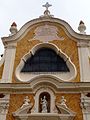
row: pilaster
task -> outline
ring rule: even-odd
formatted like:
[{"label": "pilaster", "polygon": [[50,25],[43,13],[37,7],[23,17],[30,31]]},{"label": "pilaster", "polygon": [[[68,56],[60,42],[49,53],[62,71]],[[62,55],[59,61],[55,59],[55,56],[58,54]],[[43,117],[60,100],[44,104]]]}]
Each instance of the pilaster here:
[{"label": "pilaster", "polygon": [[82,41],[80,41],[77,43],[79,56],[80,70],[80,81],[83,82],[90,82],[90,69],[89,56],[89,52],[88,48],[89,46],[89,42],[84,40]]},{"label": "pilaster", "polygon": [[81,100],[81,104],[83,115],[83,120],[90,120],[90,97],[85,96],[87,95],[82,95]]},{"label": "pilaster", "polygon": [[3,72],[2,79],[1,83],[11,83],[12,81],[12,76],[14,64],[15,55],[16,49],[16,45],[18,44],[14,43],[10,43],[6,45],[5,48],[6,53],[5,54],[5,59],[4,68]]},{"label": "pilaster", "polygon": [[0,119],[2,120],[6,120],[6,116],[8,111],[9,103],[9,95],[6,95],[2,98],[0,98]]}]

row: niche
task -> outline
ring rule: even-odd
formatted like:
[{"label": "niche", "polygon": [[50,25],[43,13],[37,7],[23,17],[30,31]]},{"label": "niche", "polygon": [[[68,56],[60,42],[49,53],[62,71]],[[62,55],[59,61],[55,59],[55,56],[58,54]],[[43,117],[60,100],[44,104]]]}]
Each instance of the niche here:
[{"label": "niche", "polygon": [[42,113],[50,113],[50,103],[51,105],[50,100],[51,102],[50,98],[51,100],[50,95],[48,92],[44,92],[40,94],[39,97],[39,112]]}]

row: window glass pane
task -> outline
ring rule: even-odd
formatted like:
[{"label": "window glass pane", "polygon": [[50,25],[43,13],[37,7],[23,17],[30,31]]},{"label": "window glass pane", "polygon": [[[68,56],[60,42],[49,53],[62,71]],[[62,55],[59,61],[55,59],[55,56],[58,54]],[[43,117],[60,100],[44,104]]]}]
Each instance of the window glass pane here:
[{"label": "window glass pane", "polygon": [[64,58],[62,58],[55,53],[55,51],[49,48],[42,48],[38,50],[37,50],[34,56],[30,57],[25,63],[24,67],[22,68],[21,72],[63,72],[61,71],[65,72],[68,72],[69,70],[67,66],[65,61],[62,59]]}]

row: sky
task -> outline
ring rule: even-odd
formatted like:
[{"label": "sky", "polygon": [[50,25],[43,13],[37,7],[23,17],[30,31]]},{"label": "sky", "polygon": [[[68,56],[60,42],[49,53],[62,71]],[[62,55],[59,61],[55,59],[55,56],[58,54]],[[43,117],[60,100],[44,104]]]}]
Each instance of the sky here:
[{"label": "sky", "polygon": [[17,26],[18,30],[27,22],[35,18],[37,18],[42,15],[43,15],[44,10],[46,9],[41,6],[43,5],[47,2],[50,2],[48,3],[53,5],[49,8],[51,14],[55,16],[53,17],[59,18],[68,22],[71,27],[72,27],[74,31],[79,32],[78,30],[78,26],[81,19],[85,24],[87,29],[86,30],[86,34],[90,34],[90,0],[0,0],[0,54],[3,54],[4,50],[3,43],[2,45],[1,37],[9,36],[10,32],[9,30],[12,23],[15,22],[17,23]]}]

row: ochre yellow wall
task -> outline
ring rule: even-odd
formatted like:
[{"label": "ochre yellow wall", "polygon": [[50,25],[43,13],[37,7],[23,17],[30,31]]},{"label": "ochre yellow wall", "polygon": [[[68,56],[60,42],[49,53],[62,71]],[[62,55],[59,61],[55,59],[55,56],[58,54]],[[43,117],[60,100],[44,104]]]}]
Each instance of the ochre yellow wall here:
[{"label": "ochre yellow wall", "polygon": [[[72,62],[75,64],[77,71],[77,77],[72,81],[79,82],[80,80],[80,76],[79,65],[78,54],[77,43],[73,40],[67,36],[63,29],[57,24],[48,23],[48,24],[57,26],[57,27],[59,31],[58,32],[58,36],[61,36],[65,38],[64,40],[54,40],[49,42],[54,44],[70,57]],[[41,42],[38,40],[28,41],[34,37],[34,31],[37,26],[44,25],[44,23],[41,23],[36,25],[25,35],[25,37],[21,39],[23,40],[18,41],[17,46],[15,60],[13,76],[13,80],[12,82],[16,83],[15,76],[15,72],[16,68],[20,62],[21,58],[30,51],[32,47],[33,47],[39,43]],[[68,107],[75,112],[77,112],[77,116],[76,116],[75,120],[83,120],[82,117],[82,115],[80,106],[79,102],[80,104],[80,95],[78,94],[66,94],[65,93],[65,97],[67,100]],[[23,100],[26,95],[21,95],[17,94],[19,95],[11,95],[10,98],[10,104],[9,111],[7,116],[7,120],[14,120],[12,116],[12,112],[14,112],[22,105],[23,101]],[[57,94],[56,97],[56,101],[59,101],[62,95],[64,95],[64,94]],[[33,95],[27,95],[31,98],[32,102],[34,102],[33,99]]]}]

